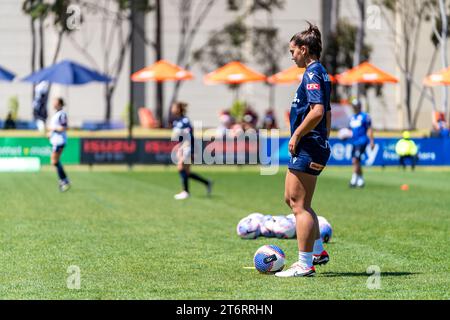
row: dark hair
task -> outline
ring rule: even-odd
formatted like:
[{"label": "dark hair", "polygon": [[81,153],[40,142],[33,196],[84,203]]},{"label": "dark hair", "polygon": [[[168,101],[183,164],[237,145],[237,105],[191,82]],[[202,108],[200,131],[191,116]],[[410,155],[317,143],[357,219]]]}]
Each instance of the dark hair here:
[{"label": "dark hair", "polygon": [[300,47],[304,45],[308,47],[310,54],[317,56],[320,60],[322,49],[321,33],[317,26],[313,25],[308,20],[307,22],[309,26],[308,29],[303,31],[296,34],[291,38],[290,42],[294,42],[297,47]]},{"label": "dark hair", "polygon": [[188,104],[184,102],[178,101],[176,102],[174,102],[174,104],[179,110],[182,116],[183,114],[183,117],[186,113],[186,111]]},{"label": "dark hair", "polygon": [[63,107],[65,106],[65,102],[64,102],[63,98],[59,97],[60,98],[56,98],[57,101],[60,106]]}]

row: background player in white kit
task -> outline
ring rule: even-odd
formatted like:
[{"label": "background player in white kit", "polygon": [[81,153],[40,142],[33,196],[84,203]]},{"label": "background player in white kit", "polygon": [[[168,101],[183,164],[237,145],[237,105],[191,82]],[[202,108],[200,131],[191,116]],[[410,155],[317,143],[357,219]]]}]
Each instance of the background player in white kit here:
[{"label": "background player in white kit", "polygon": [[52,117],[50,123],[48,136],[49,136],[52,147],[51,164],[55,166],[59,179],[59,187],[60,191],[65,192],[70,188],[70,184],[66,174],[60,161],[61,155],[67,142],[67,136],[66,132],[68,124],[68,121],[66,112],[62,110],[65,104],[63,98],[56,98],[53,103],[53,106],[56,111]]}]

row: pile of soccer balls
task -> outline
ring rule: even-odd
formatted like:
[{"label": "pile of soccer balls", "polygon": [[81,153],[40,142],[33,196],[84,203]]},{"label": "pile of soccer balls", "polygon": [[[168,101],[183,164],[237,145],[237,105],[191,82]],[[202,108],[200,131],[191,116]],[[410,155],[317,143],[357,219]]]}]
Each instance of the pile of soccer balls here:
[{"label": "pile of soccer balls", "polygon": [[[278,215],[274,216],[270,215],[264,215],[260,213],[253,213],[240,220],[237,226],[237,234],[243,239],[255,239],[260,236],[271,238],[274,237],[281,239],[289,239],[296,238],[295,216],[292,214],[286,216],[282,215]],[[320,232],[323,242],[327,242],[331,239],[332,233],[331,225],[324,217],[318,216]]]}]

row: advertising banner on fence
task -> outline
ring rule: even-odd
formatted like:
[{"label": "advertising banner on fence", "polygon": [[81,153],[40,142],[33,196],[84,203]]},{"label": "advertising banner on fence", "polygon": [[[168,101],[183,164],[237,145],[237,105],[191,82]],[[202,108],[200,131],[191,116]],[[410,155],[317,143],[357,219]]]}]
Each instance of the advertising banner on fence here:
[{"label": "advertising banner on fence", "polygon": [[[41,164],[50,164],[50,158],[52,151],[52,147],[47,138],[32,138],[4,137],[0,137],[0,157],[5,158],[9,158],[14,157],[18,158],[23,157],[28,157],[39,158]],[[80,164],[80,138],[69,138],[62,156],[61,161],[66,164]]]},{"label": "advertising banner on fence", "polygon": [[84,164],[165,164],[171,164],[171,154],[172,150],[177,143],[168,139],[134,139],[130,140],[125,138],[90,138],[88,139],[81,139],[81,163]]},{"label": "advertising banner on fence", "polygon": [[[417,139],[413,139],[417,145],[419,150],[419,160],[417,165],[431,165],[435,166],[444,165],[450,165],[450,139],[438,138],[421,138]],[[395,151],[395,146],[399,138],[376,138],[374,150],[368,146],[366,150],[366,154],[363,161],[364,165],[371,166],[382,166],[399,165],[399,158]],[[351,156],[352,144],[348,141],[332,138],[330,140],[331,154],[328,165],[351,165]],[[280,164],[287,164],[289,161],[288,146],[289,138],[280,138],[279,158]]]},{"label": "advertising banner on fence", "polygon": [[[94,138],[92,139],[81,139],[81,163],[84,164],[157,164],[173,164],[172,152],[178,143],[167,138],[151,139],[140,139]],[[231,164],[258,164],[258,141],[252,142],[245,140],[238,141],[234,140],[216,140],[212,139],[209,141],[196,140],[193,154],[192,163],[199,164],[227,164],[229,160]]]}]

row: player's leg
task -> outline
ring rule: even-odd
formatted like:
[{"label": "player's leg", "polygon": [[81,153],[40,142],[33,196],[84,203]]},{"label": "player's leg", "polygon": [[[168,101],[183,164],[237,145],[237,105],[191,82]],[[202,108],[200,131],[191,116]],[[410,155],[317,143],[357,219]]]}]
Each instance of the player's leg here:
[{"label": "player's leg", "polygon": [[313,250],[318,231],[318,222],[317,217],[311,207],[311,203],[317,179],[317,177],[300,171],[289,169],[286,178],[286,187],[285,194],[288,198],[285,202],[289,201],[290,207],[296,218],[296,226],[297,240],[299,252],[299,260],[290,268],[285,271],[280,272],[276,274],[278,277],[311,276],[315,274],[315,270],[313,266]]},{"label": "player's leg", "polygon": [[361,162],[363,154],[365,154],[366,146],[368,145],[361,145],[363,146],[358,146],[357,151],[355,155],[356,160],[356,171],[357,175],[356,186],[362,188],[360,187],[364,187],[365,183],[363,175],[362,165]]},{"label": "player's leg", "polygon": [[404,156],[400,156],[399,159],[400,165],[402,166],[403,170],[406,170],[406,163],[405,161],[406,157]]},{"label": "player's leg", "polygon": [[352,167],[353,171],[352,172],[352,176],[349,184],[351,188],[352,187],[355,187],[359,177],[362,173],[360,161],[358,158],[354,157],[352,157]]},{"label": "player's leg", "polygon": [[412,171],[416,170],[415,169],[416,164],[418,160],[418,156],[417,155],[413,155],[412,157],[411,155],[411,164],[412,162],[411,167]]},{"label": "player's leg", "polygon": [[62,192],[66,191],[70,188],[70,184],[64,169],[60,161],[60,158],[64,148],[65,147],[62,146],[58,147],[54,147],[53,151],[51,155],[51,163],[56,169],[58,175],[59,181],[59,187]]},{"label": "player's leg", "polygon": [[[330,258],[328,253],[325,249],[323,245],[323,242],[320,235],[320,230],[318,220],[317,222],[317,227],[315,230],[315,240],[313,250],[313,265],[323,265],[329,262]],[[310,211],[313,216],[317,217],[318,216],[311,206],[308,210],[309,211]]]},{"label": "player's leg", "polygon": [[207,194],[210,195],[212,191],[212,183],[210,180],[206,179],[199,175],[195,173],[191,172],[190,172],[188,176],[188,177],[193,179],[203,184],[204,184],[207,189]]},{"label": "player's leg", "polygon": [[352,176],[349,185],[351,187],[356,187],[356,183],[360,172],[361,172],[360,164],[358,156],[358,148],[356,145],[352,145],[352,153],[351,151],[352,159]]},{"label": "player's leg", "polygon": [[190,164],[185,163],[182,148],[180,148],[177,153],[178,159],[177,167],[180,177],[182,185],[182,191],[173,197],[177,200],[183,200],[189,198],[190,194],[189,193],[189,181],[188,181],[190,169]]}]

